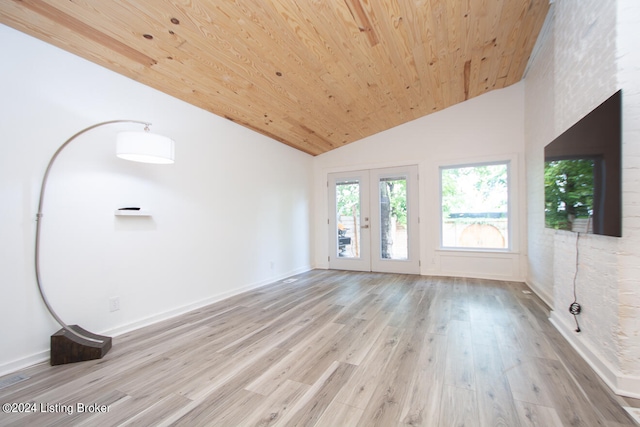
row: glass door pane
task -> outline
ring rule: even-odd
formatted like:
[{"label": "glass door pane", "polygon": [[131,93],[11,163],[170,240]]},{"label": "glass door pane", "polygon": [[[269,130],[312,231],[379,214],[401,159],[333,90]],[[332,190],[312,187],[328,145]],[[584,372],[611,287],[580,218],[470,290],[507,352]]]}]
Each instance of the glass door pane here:
[{"label": "glass door pane", "polygon": [[342,173],[333,173],[328,175],[329,199],[329,217],[328,221],[329,241],[329,267],[335,269],[341,269],[359,271],[371,271],[371,250],[369,220],[369,186],[369,171],[353,171]]},{"label": "glass door pane", "polygon": [[335,231],[337,239],[337,244],[336,251],[334,255],[341,258],[360,258],[361,254],[360,249],[361,238],[359,233],[360,227],[360,181],[356,179],[348,180],[336,181],[335,190],[336,214],[336,226]]},{"label": "glass door pane", "polygon": [[379,254],[381,259],[400,260],[404,260],[408,259],[407,219],[407,176],[400,176],[398,177],[388,177],[379,179],[379,204],[380,226],[380,243]]},{"label": "glass door pane", "polygon": [[370,171],[372,212],[371,225],[371,238],[372,254],[371,261],[372,271],[416,274],[420,273],[419,252],[418,196],[418,179],[417,166],[411,165],[401,167],[374,169]]}]

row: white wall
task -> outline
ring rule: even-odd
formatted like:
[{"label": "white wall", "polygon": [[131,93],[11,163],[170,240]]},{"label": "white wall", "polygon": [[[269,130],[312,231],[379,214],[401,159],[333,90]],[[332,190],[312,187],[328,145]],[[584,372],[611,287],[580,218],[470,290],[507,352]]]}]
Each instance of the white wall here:
[{"label": "white wall", "polygon": [[[541,42],[539,53],[533,60],[525,80],[526,94],[525,119],[528,214],[529,265],[527,282],[553,305],[552,321],[617,393],[640,397],[640,292],[638,288],[640,277],[640,193],[637,189],[640,179],[639,159],[640,97],[638,78],[637,28],[640,23],[640,3],[630,0],[560,0],[555,2],[549,32]],[[622,87],[623,94],[623,238],[588,235],[582,235],[578,243],[579,265],[577,281],[577,296],[584,309],[579,318],[582,333],[574,333],[576,326],[568,308],[573,299],[573,276],[576,259],[576,234],[545,229],[543,208],[544,194],[543,178],[544,146]]]},{"label": "white wall", "polygon": [[[317,267],[326,269],[329,249],[327,222],[328,214],[327,174],[335,172],[415,164],[419,165],[420,227],[420,244],[421,274],[469,276],[511,280],[524,280],[525,254],[526,245],[524,229],[525,195],[524,154],[524,85],[520,83],[507,88],[494,91],[428,116],[410,122],[321,155],[314,158],[316,210],[314,259]],[[440,250],[439,167],[446,165],[483,162],[510,159],[512,175],[511,197],[513,250],[507,253]]]},{"label": "white wall", "polygon": [[[153,122],[152,131],[172,137],[176,142],[176,164],[167,166],[145,165],[114,158],[115,133],[138,126],[116,125],[95,129],[73,141],[54,164],[47,189],[42,226],[42,274],[44,288],[57,312],[68,324],[79,324],[92,332],[115,334],[311,268],[310,220],[312,205],[312,157],[4,26],[0,26],[0,44],[3,56],[0,66],[2,150],[0,164],[0,374],[48,358],[49,336],[58,329],[38,296],[33,267],[35,220],[40,182],[50,156],[69,136],[90,125],[112,119],[133,119]],[[150,218],[115,218],[115,208],[136,204],[153,212]],[[107,300],[119,296],[122,309],[110,313]]]}]

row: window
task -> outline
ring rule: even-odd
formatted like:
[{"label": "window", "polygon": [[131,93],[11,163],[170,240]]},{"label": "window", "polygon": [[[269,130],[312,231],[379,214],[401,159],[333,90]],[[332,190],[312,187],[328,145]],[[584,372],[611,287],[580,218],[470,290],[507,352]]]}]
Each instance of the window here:
[{"label": "window", "polygon": [[441,247],[458,248],[509,249],[509,162],[496,163],[447,167],[441,168]]}]

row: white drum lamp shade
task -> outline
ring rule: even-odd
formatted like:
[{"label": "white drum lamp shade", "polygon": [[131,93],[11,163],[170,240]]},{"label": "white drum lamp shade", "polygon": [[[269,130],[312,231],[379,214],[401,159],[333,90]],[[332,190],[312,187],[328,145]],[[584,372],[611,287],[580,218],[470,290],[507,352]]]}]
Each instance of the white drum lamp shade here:
[{"label": "white drum lamp shade", "polygon": [[116,145],[116,153],[117,157],[128,160],[139,162],[159,164],[170,164],[174,163],[174,141],[168,137],[148,132],[127,131],[118,133]]}]

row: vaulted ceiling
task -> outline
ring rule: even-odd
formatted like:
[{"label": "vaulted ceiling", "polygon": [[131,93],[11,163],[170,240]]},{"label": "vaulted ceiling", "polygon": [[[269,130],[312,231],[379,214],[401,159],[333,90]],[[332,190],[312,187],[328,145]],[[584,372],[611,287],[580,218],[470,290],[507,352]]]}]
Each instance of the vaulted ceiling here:
[{"label": "vaulted ceiling", "polygon": [[0,9],[1,22],[138,81],[308,153],[316,155],[486,93],[520,81],[550,5],[547,0],[151,0],[1,0]]}]

